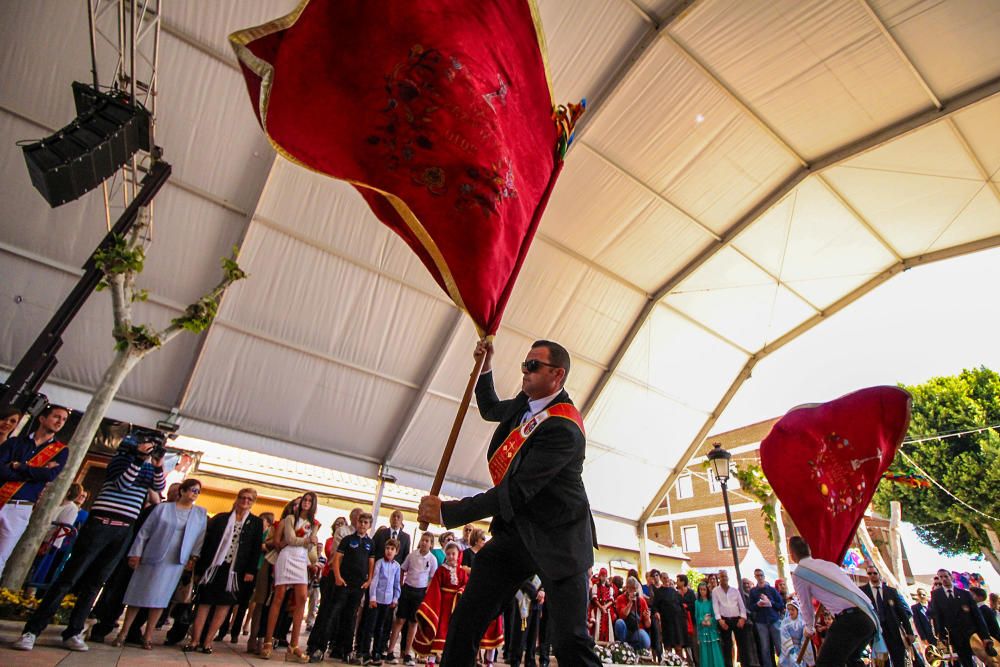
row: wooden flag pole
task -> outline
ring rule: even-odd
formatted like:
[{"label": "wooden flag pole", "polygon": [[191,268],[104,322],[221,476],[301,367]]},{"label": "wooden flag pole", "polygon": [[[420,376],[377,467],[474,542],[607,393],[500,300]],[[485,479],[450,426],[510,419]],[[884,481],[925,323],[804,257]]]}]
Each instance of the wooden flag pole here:
[{"label": "wooden flag pole", "polygon": [[[475,363],[453,424],[430,490],[430,495],[435,496],[439,495],[459,434],[470,404],[472,395],[482,369],[486,357],[485,352],[475,356]],[[422,531],[427,530],[428,526],[427,522],[421,522],[418,527]]]}]

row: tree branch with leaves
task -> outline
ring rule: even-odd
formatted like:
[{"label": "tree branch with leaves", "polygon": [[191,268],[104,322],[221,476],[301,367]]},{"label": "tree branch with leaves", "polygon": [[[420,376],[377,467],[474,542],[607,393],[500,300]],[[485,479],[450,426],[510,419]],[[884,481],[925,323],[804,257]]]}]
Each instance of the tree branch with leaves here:
[{"label": "tree branch with leaves", "polygon": [[185,331],[197,334],[204,332],[216,317],[223,295],[232,284],[248,277],[237,263],[238,249],[234,247],[231,256],[221,260],[222,278],[215,286],[161,329],[147,323],[135,324],[133,304],[148,300],[148,291],[137,287],[136,280],[144,267],[150,217],[147,209],[142,209],[131,232],[114,238],[113,243],[95,253],[94,260],[103,277],[96,290],[110,292],[114,322],[113,331],[115,356],[102,377],[68,445],[69,457],[61,474],[48,485],[35,507],[29,525],[3,573],[2,586],[13,590],[21,587],[50,524],[88,452],[91,443],[106,413],[125,378],[142,359]]}]

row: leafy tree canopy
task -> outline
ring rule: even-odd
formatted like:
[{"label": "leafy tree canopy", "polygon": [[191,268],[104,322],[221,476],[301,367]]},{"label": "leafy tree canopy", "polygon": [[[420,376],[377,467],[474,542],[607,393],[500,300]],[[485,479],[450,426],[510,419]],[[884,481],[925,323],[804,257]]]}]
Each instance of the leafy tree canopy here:
[{"label": "leafy tree canopy", "polygon": [[[884,480],[880,483],[874,498],[876,508],[887,515],[890,500],[900,500],[903,519],[914,524],[918,535],[923,542],[948,555],[990,553],[990,545],[986,530],[999,531],[1000,523],[987,518],[970,507],[993,517],[1000,517],[1000,427],[1000,374],[984,367],[963,371],[958,376],[936,377],[920,385],[902,387],[913,395],[912,418],[906,440],[933,438],[922,442],[907,442],[901,448],[918,466],[953,495],[932,484],[930,488],[916,488]],[[904,474],[917,472],[898,454],[889,471]],[[985,426],[995,427],[975,433],[937,439],[932,437],[979,429]]]}]

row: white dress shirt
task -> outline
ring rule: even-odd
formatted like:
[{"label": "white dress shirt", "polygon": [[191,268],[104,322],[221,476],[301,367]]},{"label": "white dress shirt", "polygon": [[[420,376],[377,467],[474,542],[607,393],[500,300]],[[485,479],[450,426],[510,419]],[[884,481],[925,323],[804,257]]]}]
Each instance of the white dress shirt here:
[{"label": "white dress shirt", "polygon": [[799,612],[806,628],[812,628],[814,624],[814,612],[812,603],[813,599],[817,600],[834,616],[847,609],[857,606],[852,602],[811,584],[796,574],[797,569],[804,567],[835,581],[847,588],[855,591],[863,598],[867,597],[861,590],[840,567],[829,561],[808,557],[800,559],[796,571],[792,572],[794,587],[802,602]]},{"label": "white dress shirt", "polygon": [[746,610],[742,596],[736,587],[730,586],[725,591],[721,585],[715,587],[712,591],[712,599],[714,615],[717,620],[724,618],[732,618],[739,617],[745,619],[747,618]]},{"label": "white dress shirt", "polygon": [[404,574],[403,579],[404,584],[413,588],[425,588],[429,585],[429,581],[438,567],[437,559],[430,551],[425,555],[416,550],[411,552],[404,561],[401,569]]}]

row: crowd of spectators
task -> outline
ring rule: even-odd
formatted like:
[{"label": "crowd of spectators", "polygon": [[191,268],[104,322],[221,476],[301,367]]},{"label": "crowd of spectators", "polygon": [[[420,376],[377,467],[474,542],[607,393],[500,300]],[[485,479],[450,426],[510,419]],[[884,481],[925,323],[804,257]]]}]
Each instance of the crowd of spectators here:
[{"label": "crowd of spectators", "polygon": [[[815,601],[801,601],[780,578],[770,585],[763,570],[754,570],[755,583],[745,578],[740,589],[730,586],[728,571],[709,572],[692,590],[686,573],[673,578],[654,569],[646,574],[646,585],[640,586],[638,573],[632,569],[626,577],[610,577],[603,567],[592,580],[588,624],[596,644],[627,643],[649,662],[702,667],[732,667],[737,660],[742,667],[792,667],[813,665],[834,617]],[[973,649],[976,639],[1000,641],[1000,596],[986,591],[980,579],[961,587],[948,570],[938,570],[930,593],[918,587],[910,605],[901,592],[886,583],[875,566],[867,565],[865,584],[859,587],[869,598],[878,616],[882,635],[886,640],[889,667],[923,667],[927,648],[933,646],[942,656],[951,654],[962,667],[974,667]],[[808,603],[815,621],[815,632],[808,631],[800,614],[801,606]]]},{"label": "crowd of spectators", "polygon": [[[210,517],[198,504],[202,483],[191,477],[166,489],[162,447],[132,436],[124,439],[108,465],[106,477],[88,512],[81,509],[88,496],[79,484],[70,485],[35,563],[27,586],[45,592],[11,649],[30,650],[71,591],[77,597],[62,637],[65,648],[81,652],[113,635],[111,645],[132,644],[152,651],[154,630],[169,625],[164,644],[209,654],[217,641],[247,637],[246,652],[268,659],[280,648],[286,661],[302,663],[336,659],[353,664],[415,664],[419,657],[442,653],[451,613],[487,536],[482,529],[467,524],[459,538],[452,532],[410,536],[397,509],[372,535],[373,516],[358,507],[334,522],[329,538],[321,540],[317,495],[309,491],[288,503],[278,518],[268,511],[255,515],[256,489],[240,489],[231,509]],[[592,638],[601,646],[623,641],[650,662],[710,667],[791,667],[813,665],[832,617],[813,601],[799,601],[780,578],[771,585],[760,568],[737,589],[724,569],[707,575],[693,587],[688,576],[649,571],[642,585],[637,571],[611,578],[603,567],[592,579],[587,619]],[[987,592],[979,579],[957,583],[947,570],[939,571],[930,592],[918,588],[912,605],[869,564],[862,589],[877,612],[891,667],[921,667],[927,645],[954,652],[962,667],[974,667],[969,637],[1000,640],[997,594]],[[39,496],[64,467],[68,452],[56,436],[70,414],[64,407],[48,406],[37,418],[34,429],[16,437],[7,437],[22,417],[16,410],[0,414],[0,574],[27,525]],[[537,576],[523,582],[481,639],[480,663],[488,667],[501,659],[509,665],[548,665],[550,653],[544,591]],[[801,611],[809,603],[807,617],[816,624],[806,628]],[[94,621],[85,640],[88,617]]]}]

